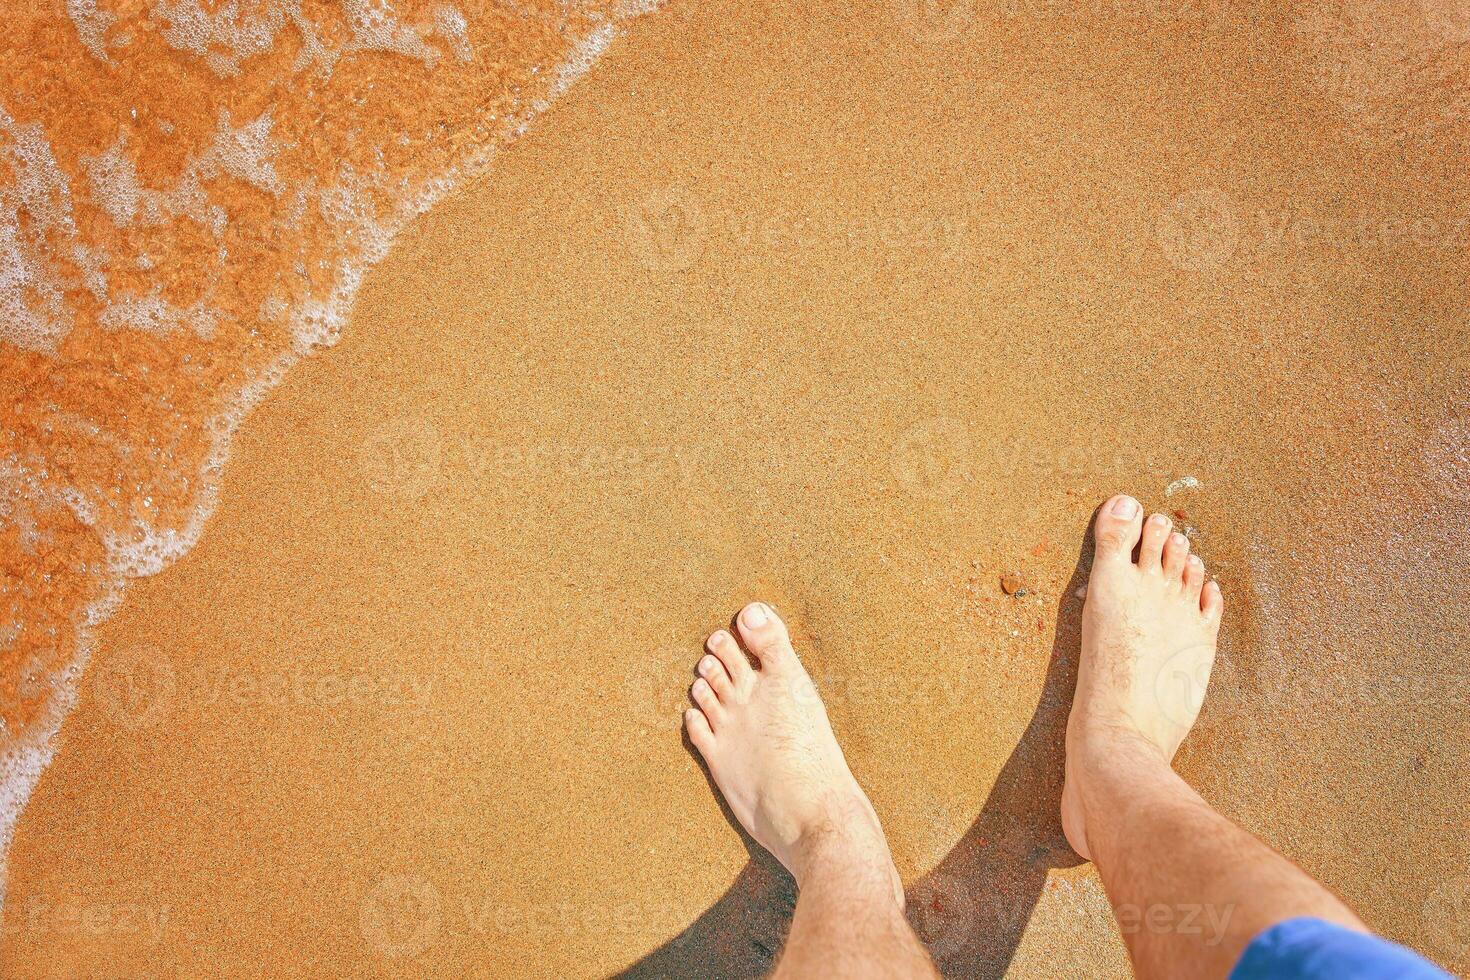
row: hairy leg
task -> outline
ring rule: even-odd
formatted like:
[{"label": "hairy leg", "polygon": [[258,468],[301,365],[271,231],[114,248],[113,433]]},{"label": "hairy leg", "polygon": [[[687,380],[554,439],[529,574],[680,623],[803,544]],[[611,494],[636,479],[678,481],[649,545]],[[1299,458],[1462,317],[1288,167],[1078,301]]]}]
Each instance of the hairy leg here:
[{"label": "hairy leg", "polygon": [[903,891],[877,816],[849,769],[810,678],[794,652],[786,626],[767,604],[753,602],[736,617],[740,643],[724,629],[710,636],[691,693],[697,707],[685,712],[685,727],[735,817],[752,837],[781,861],[797,880],[799,895],[792,928],[776,973],[785,976],[935,976],[933,965],[902,913]]},{"label": "hairy leg", "polygon": [[864,868],[851,862],[852,849],[834,840],[830,854],[822,855],[823,845],[818,845],[801,885],[792,928],[776,972],[776,977],[938,977],[935,968],[891,893],[886,869]]}]

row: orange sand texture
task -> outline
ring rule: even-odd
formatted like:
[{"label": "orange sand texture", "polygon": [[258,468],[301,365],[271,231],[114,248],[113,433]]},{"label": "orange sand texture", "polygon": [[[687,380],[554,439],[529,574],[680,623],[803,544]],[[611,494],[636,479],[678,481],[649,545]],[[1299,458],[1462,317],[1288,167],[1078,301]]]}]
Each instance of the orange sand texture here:
[{"label": "orange sand texture", "polygon": [[479,170],[608,40],[617,19],[633,11],[607,3],[528,3],[469,12],[441,4],[401,10],[380,2],[145,3],[74,1],[17,6],[6,20],[0,89],[0,381],[6,392],[0,483],[0,560],[4,567],[0,710],[9,784],[28,766],[75,697],[75,681],[87,659],[86,627],[107,615],[127,578],[156,572],[191,546],[213,506],[218,471],[239,418],[306,352],[334,342],[362,270],[381,254],[397,228],[469,172]]},{"label": "orange sand texture", "polygon": [[[599,47],[631,8],[518,4],[459,12],[427,5],[264,6],[271,42],[187,42],[166,23],[186,7],[97,2],[12,16],[0,110],[0,369],[4,374],[5,731],[13,767],[76,698],[10,846],[0,963],[13,976],[284,974],[751,976],[769,968],[790,914],[791,885],[728,826],[677,726],[699,640],[755,595],[781,607],[890,836],[916,926],[949,976],[1126,975],[1124,950],[1095,874],[1065,847],[1054,813],[1091,506],[1122,488],[1175,515],[1226,590],[1228,622],[1206,712],[1177,764],[1206,797],[1336,889],[1375,927],[1459,971],[1470,969],[1470,826],[1466,822],[1470,493],[1467,296],[1470,14],[1451,3],[1240,4],[1021,0],[797,5],[674,2],[627,23],[601,63],[511,144],[580,42]],[[353,275],[376,260],[335,350],[302,362],[234,433],[240,394],[332,339]],[[137,580],[75,671],[83,612],[131,577],[176,559],[163,574]],[[387,239],[430,199],[504,145],[490,170]],[[105,176],[132,167],[143,192],[115,201]],[[235,435],[214,506],[210,460]]]}]

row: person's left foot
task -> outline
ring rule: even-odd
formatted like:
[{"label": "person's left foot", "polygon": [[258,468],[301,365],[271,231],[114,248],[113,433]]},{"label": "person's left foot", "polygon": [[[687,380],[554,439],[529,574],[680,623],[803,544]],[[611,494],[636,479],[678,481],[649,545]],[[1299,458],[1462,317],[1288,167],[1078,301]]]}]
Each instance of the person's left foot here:
[{"label": "person's left foot", "polygon": [[683,716],[689,738],[706,762],[717,785],[740,824],[793,874],[800,887],[815,860],[836,862],[860,874],[885,875],[891,880],[894,895],[901,908],[904,893],[876,814],[849,769],[809,676],[795,655],[785,625],[769,606],[759,602],[746,606],[737,618],[737,628],[746,649],[760,662],[756,668],[730,633],[721,629],[710,636],[690,693],[696,705]]}]

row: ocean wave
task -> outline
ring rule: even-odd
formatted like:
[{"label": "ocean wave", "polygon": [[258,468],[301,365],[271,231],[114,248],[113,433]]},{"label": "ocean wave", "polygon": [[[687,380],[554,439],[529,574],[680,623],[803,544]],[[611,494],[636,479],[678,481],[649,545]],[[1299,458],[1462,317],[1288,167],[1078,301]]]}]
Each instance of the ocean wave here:
[{"label": "ocean wave", "polygon": [[302,358],[337,343],[363,277],[410,221],[490,163],[602,55],[623,21],[654,8],[656,2],[569,0],[469,6],[377,0],[158,3],[144,12],[118,0],[68,0],[65,14],[12,10],[0,52],[0,383],[7,392],[0,459],[0,895],[4,862],[19,814],[53,754],[55,736],[77,699],[97,628],[118,607],[128,580],[157,573],[194,547],[211,515],[233,435],[251,411]]}]

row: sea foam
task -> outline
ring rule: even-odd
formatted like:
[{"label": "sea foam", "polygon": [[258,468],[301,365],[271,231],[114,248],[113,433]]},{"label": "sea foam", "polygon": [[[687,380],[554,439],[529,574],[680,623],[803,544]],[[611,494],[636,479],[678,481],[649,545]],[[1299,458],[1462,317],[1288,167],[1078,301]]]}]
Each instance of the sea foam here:
[{"label": "sea foam", "polygon": [[[55,749],[54,738],[79,696],[98,627],[118,608],[129,580],[159,573],[196,545],[213,510],[232,438],[251,411],[302,358],[339,341],[362,279],[409,221],[479,172],[602,55],[625,19],[655,9],[656,3],[530,3],[519,19],[445,5],[358,0],[203,4],[181,0],[126,14],[106,0],[68,0],[72,50],[34,52],[38,63],[9,66],[0,93],[0,384],[18,393],[8,412],[0,461],[0,555],[8,567],[0,596],[1,705],[0,754],[0,855],[7,855],[17,820]],[[72,139],[71,113],[112,109],[114,122]],[[522,64],[503,64],[508,49],[529,53]],[[27,88],[38,80],[49,102]]]}]

